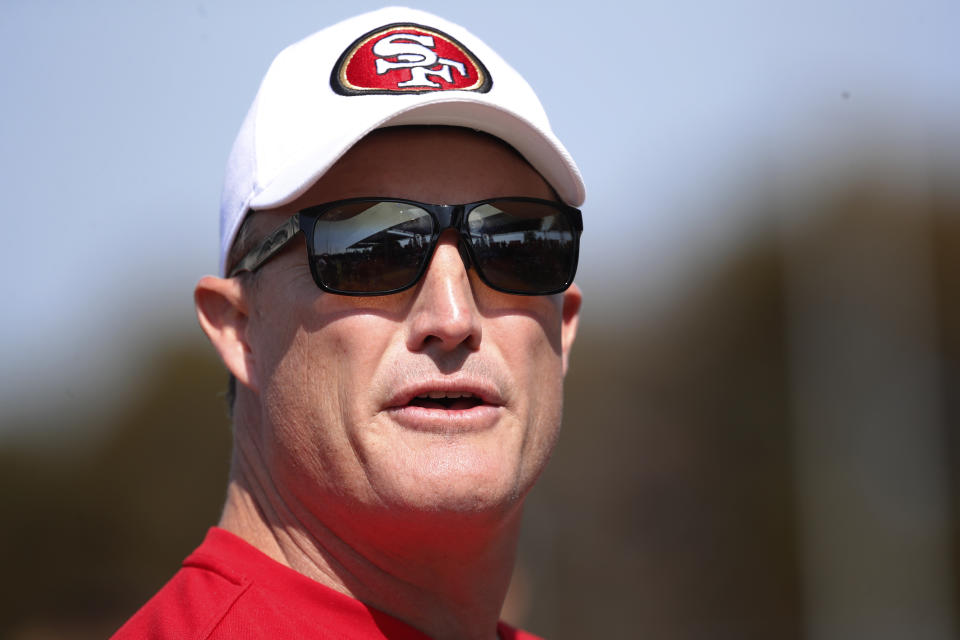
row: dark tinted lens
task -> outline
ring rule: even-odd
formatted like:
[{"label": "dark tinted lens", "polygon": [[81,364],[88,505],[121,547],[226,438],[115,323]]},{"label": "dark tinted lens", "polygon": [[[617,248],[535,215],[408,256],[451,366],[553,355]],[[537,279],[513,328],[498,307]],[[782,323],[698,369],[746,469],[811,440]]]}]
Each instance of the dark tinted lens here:
[{"label": "dark tinted lens", "polygon": [[576,264],[576,234],[567,215],[559,208],[546,203],[503,200],[497,200],[472,209],[468,217],[469,238],[479,270],[490,285],[512,292],[523,293],[540,293],[553,292],[564,288],[572,279]]},{"label": "dark tinted lens", "polygon": [[327,211],[317,220],[313,233],[315,268],[323,284],[334,290],[347,293],[372,293],[396,290],[412,284],[422,267],[434,230],[434,219],[424,210],[416,206],[397,202],[362,202],[344,204]]}]

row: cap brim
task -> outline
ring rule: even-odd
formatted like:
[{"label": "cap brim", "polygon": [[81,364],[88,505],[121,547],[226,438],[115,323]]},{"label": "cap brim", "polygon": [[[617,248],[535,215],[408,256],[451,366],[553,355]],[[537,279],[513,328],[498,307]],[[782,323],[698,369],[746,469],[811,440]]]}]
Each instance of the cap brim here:
[{"label": "cap brim", "polygon": [[569,153],[556,137],[513,112],[469,96],[447,94],[425,103],[421,102],[402,110],[393,110],[386,116],[372,125],[357,131],[341,131],[336,141],[328,139],[322,147],[312,149],[283,168],[270,183],[258,186],[258,191],[249,202],[249,209],[270,209],[290,203],[309,189],[344,154],[361,139],[375,129],[391,126],[418,125],[460,126],[482,131],[503,140],[515,148],[545,179],[555,190],[563,201],[573,206],[580,206],[585,198],[585,189],[581,175]]}]

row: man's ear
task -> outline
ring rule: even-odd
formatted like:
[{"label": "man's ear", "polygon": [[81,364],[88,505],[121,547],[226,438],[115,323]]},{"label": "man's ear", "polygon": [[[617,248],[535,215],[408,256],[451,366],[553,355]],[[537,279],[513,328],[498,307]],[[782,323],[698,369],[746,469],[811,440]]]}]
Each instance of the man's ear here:
[{"label": "man's ear", "polygon": [[247,340],[248,308],[244,291],[237,278],[226,279],[206,275],[198,283],[195,289],[194,297],[197,314],[201,327],[219,354],[226,367],[240,383],[255,391],[259,388],[255,376],[254,355]]},{"label": "man's ear", "polygon": [[576,335],[579,319],[579,313],[582,302],[582,292],[574,282],[563,295],[561,336],[562,358],[563,373],[566,374],[568,367],[569,354]]}]

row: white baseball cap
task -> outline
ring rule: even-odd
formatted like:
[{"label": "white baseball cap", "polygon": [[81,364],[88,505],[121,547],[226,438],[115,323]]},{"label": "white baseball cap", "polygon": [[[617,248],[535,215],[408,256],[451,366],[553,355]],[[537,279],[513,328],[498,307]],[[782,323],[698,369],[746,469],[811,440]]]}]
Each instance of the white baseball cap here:
[{"label": "white baseball cap", "polygon": [[312,186],[341,156],[369,132],[382,127],[405,125],[443,125],[473,128],[502,139],[524,156],[566,203],[577,207],[585,200],[585,188],[577,165],[552,131],[544,109],[529,84],[493,50],[462,27],[431,14],[407,8],[391,7],[354,17],[320,31],[283,50],[271,64],[234,143],[227,166],[220,211],[220,274],[225,274],[227,256],[244,216],[251,210],[273,208],[293,201]]}]

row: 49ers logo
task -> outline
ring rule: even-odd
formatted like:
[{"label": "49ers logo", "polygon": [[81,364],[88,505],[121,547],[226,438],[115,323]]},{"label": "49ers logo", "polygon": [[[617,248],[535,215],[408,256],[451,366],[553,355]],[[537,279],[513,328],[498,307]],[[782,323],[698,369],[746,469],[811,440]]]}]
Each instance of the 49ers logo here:
[{"label": "49ers logo", "polygon": [[489,91],[492,81],[485,67],[469,50],[452,37],[436,29],[414,24],[393,24],[382,27],[359,38],[341,55],[331,74],[331,87],[341,95],[415,93],[450,90]]}]

